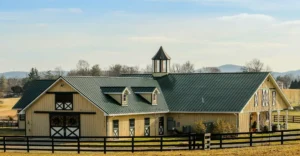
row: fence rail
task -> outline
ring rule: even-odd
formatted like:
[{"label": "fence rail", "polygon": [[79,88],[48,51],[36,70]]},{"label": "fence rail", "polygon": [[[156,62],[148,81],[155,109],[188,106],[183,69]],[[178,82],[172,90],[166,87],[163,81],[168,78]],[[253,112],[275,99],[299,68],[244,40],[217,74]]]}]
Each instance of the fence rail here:
[{"label": "fence rail", "polygon": [[0,128],[8,127],[13,128],[17,128],[18,126],[18,121],[16,120],[0,120]]},{"label": "fence rail", "polygon": [[238,133],[214,134],[209,135],[205,134],[194,134],[170,136],[147,136],[149,137],[139,136],[131,137],[127,136],[113,137],[99,136],[95,137],[65,138],[57,138],[46,136],[0,136],[0,150],[7,151],[23,151],[27,152],[34,151],[49,151],[53,153],[57,151],[71,151],[79,153],[82,152],[101,152],[105,153],[110,152],[126,152],[147,151],[195,150],[208,149],[213,148],[211,149],[227,148],[242,147],[257,146],[275,144],[273,143],[281,144],[292,141],[300,140],[300,129],[295,130],[285,130],[281,131],[264,133],[260,132]]},{"label": "fence rail", "polygon": [[[300,116],[295,116],[289,115],[288,118],[288,122],[291,123],[300,123]],[[274,115],[273,118],[274,122],[278,122],[278,118],[279,120],[279,122],[285,122],[286,116],[285,115],[281,115],[280,114],[279,119],[277,115]]]}]

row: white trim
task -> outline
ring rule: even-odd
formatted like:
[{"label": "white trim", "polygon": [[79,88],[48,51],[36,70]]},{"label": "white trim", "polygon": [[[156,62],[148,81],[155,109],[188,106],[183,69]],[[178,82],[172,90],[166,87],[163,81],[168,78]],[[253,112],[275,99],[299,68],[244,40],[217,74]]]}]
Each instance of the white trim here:
[{"label": "white trim", "polygon": [[152,114],[158,114],[169,113],[169,111],[165,111],[161,112],[148,112],[134,113],[130,113],[116,114],[109,114],[106,116],[120,116],[133,115],[137,115]]},{"label": "white trim", "polygon": [[227,114],[238,113],[242,113],[240,112],[201,112],[191,111],[189,112],[185,111],[172,111],[168,113],[189,113],[193,114],[197,113],[202,114],[200,113],[207,114],[205,113],[218,114]]},{"label": "white trim", "polygon": [[103,92],[103,94],[109,94],[120,95],[124,93],[120,92]]}]

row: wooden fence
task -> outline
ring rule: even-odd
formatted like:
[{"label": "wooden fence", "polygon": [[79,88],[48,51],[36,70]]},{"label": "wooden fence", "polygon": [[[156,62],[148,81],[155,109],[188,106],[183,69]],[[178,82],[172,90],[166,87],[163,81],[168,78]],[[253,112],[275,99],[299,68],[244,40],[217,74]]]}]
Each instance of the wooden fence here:
[{"label": "wooden fence", "polygon": [[292,141],[300,140],[300,129],[296,130],[285,130],[281,131],[264,133],[260,132],[238,133],[214,134],[209,135],[205,134],[194,134],[170,136],[150,136],[146,137],[142,136],[128,137],[130,136],[122,137],[91,137],[69,138],[57,138],[45,136],[0,136],[0,150],[7,151],[19,151],[19,150],[27,152],[34,151],[49,151],[53,153],[57,151],[73,151],[78,153],[83,152],[126,152],[147,151],[162,151],[185,150],[191,150],[227,148],[257,146],[275,144],[283,144]]},{"label": "wooden fence", "polygon": [[7,128],[5,127],[13,128],[17,128],[18,126],[18,121],[16,120],[0,120],[0,128]]},{"label": "wooden fence", "polygon": [[[289,115],[288,118],[288,122],[291,123],[300,123],[300,116],[293,116]],[[273,116],[273,120],[275,123],[276,121],[277,123],[279,118],[279,122],[285,122],[285,117],[286,119],[285,115],[280,115],[278,119],[278,116],[276,115]]]}]

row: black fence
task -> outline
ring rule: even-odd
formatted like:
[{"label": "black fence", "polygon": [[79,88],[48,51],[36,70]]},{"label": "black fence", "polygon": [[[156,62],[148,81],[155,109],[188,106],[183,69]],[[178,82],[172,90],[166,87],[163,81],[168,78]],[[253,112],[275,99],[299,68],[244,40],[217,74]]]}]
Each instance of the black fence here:
[{"label": "black fence", "polygon": [[[293,116],[289,115],[288,118],[288,122],[291,123],[300,123],[300,116]],[[278,122],[279,119],[279,123],[280,122],[285,122],[286,118],[286,116],[284,115],[280,115],[278,119],[278,117],[277,115],[274,115],[273,120],[274,118],[274,122]]]},{"label": "black fence", "polygon": [[142,136],[128,137],[91,137],[69,138],[59,138],[36,136],[0,136],[0,150],[7,151],[23,151],[27,152],[34,151],[49,151],[53,153],[57,151],[73,151],[78,153],[83,152],[126,152],[149,151],[162,151],[185,150],[196,150],[228,148],[245,147],[288,143],[292,141],[300,140],[300,129],[296,130],[288,130],[273,132],[261,133],[263,132],[239,133],[213,134],[209,135],[205,134],[195,134],[171,136],[150,136],[146,137]]},{"label": "black fence", "polygon": [[16,120],[2,120],[4,119],[0,120],[0,128],[8,128],[6,127],[11,128],[17,128],[18,126],[18,121]]}]

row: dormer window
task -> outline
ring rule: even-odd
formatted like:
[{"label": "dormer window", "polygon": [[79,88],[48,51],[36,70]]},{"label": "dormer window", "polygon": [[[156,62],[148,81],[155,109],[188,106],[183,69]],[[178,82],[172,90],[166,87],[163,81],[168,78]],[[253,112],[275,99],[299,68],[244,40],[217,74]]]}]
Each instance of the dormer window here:
[{"label": "dormer window", "polygon": [[145,100],[151,104],[153,105],[157,105],[157,102],[158,98],[157,94],[159,94],[159,92],[157,88],[155,87],[132,87],[133,92],[138,95],[139,95]]},{"label": "dormer window", "polygon": [[121,105],[123,106],[127,106],[128,104],[128,96],[130,93],[130,92],[127,87],[111,86],[106,86],[104,87],[100,87],[103,93],[104,94],[110,96],[112,98]]}]

